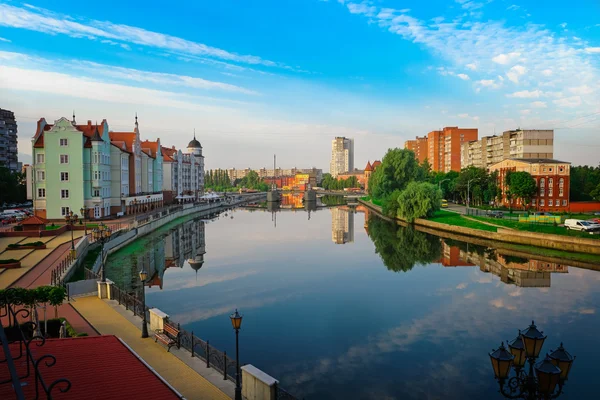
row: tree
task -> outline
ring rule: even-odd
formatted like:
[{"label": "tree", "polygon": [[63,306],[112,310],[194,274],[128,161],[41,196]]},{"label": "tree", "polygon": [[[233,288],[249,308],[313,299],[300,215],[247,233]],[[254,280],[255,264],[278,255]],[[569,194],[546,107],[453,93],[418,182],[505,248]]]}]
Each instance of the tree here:
[{"label": "tree", "polygon": [[395,218],[398,214],[398,209],[399,205],[398,200],[399,197],[402,192],[400,190],[396,190],[382,200],[382,213],[387,216],[391,218]]},{"label": "tree", "polygon": [[432,217],[435,211],[440,209],[442,195],[440,190],[433,184],[425,182],[410,182],[405,190],[401,192],[397,200],[398,206],[397,215],[412,223],[415,219],[425,217]]},{"label": "tree", "polygon": [[595,197],[592,193],[597,189],[600,184],[600,167],[582,166],[572,166],[570,170],[570,197],[571,201],[589,201],[594,199]]},{"label": "tree", "polygon": [[592,196],[595,200],[600,201],[600,184],[598,184],[598,185],[595,189],[590,192],[590,196]]},{"label": "tree", "polygon": [[516,198],[521,199],[523,205],[525,206],[529,205],[537,190],[536,180],[527,172],[523,171],[511,172],[506,175],[506,183],[509,189],[510,194]]},{"label": "tree", "polygon": [[23,174],[18,172],[14,172],[4,166],[0,166],[0,205],[7,203],[21,203],[26,201],[26,189],[25,178]]},{"label": "tree", "polygon": [[408,272],[417,264],[424,265],[439,260],[441,253],[441,241],[437,237],[417,231],[411,226],[405,228],[377,217],[369,218],[368,227],[368,234],[375,246],[375,250],[382,260],[384,265],[391,271],[398,272]]},{"label": "tree", "polygon": [[425,177],[425,173],[415,158],[414,152],[410,150],[397,148],[395,149],[390,149],[383,158],[381,163],[372,174],[369,179],[368,189],[371,196],[377,199],[383,199],[390,195],[394,190],[402,190],[407,186],[409,182],[416,180],[423,180]]}]

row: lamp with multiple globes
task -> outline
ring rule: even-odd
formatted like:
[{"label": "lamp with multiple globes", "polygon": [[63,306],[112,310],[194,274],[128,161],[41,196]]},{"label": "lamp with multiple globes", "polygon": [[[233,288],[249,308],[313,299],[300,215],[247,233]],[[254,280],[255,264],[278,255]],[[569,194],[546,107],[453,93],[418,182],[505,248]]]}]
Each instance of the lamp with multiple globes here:
[{"label": "lamp with multiple globes", "polygon": [[[508,344],[508,351],[502,342],[500,347],[489,354],[493,369],[495,378],[499,382],[500,392],[504,397],[511,399],[525,399],[529,400],[546,399],[555,399],[561,395],[575,357],[566,351],[562,343],[559,348],[544,357],[541,361],[537,362],[546,338],[537,328],[533,320],[531,324],[525,331],[519,331],[519,335]],[[530,364],[527,372],[525,366],[526,362]]]},{"label": "lamp with multiple globes", "polygon": [[65,220],[66,224],[70,226],[71,234],[71,252],[73,256],[75,254],[74,241],[73,230],[73,226],[78,220],[78,216],[71,211],[65,215]]},{"label": "lamp with multiple globes", "polygon": [[101,222],[98,226],[92,230],[92,236],[95,241],[99,241],[101,244],[101,281],[106,282],[105,266],[104,259],[104,244],[110,239],[111,235],[111,230],[108,226]]}]

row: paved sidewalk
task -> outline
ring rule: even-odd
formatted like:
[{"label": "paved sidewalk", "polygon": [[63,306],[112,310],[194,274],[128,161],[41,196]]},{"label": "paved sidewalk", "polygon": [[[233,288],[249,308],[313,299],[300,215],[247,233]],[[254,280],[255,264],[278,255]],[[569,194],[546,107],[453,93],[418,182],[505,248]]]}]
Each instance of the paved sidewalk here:
[{"label": "paved sidewalk", "polygon": [[[153,338],[142,339],[140,329],[141,319],[136,317],[113,301],[104,301],[95,296],[75,298],[72,302],[73,307],[102,334],[110,334],[119,337],[188,400],[226,400],[232,398],[234,386],[232,382],[223,380],[221,375],[203,365],[200,359],[193,360],[189,353],[172,348],[171,353],[167,352],[165,347],[154,342]],[[204,369],[208,374],[211,381],[224,386],[229,395],[218,389],[215,385],[195,370]],[[187,353],[187,358],[182,357]],[[178,356],[174,353],[182,353]],[[194,361],[198,361],[197,366]]]}]

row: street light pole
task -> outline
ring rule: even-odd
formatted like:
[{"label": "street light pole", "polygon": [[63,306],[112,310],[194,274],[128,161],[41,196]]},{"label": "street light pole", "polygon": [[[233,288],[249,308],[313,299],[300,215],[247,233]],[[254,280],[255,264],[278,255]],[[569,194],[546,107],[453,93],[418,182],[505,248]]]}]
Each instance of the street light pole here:
[{"label": "street light pole", "polygon": [[472,181],[476,181],[480,179],[479,178],[475,178],[468,181],[468,185],[467,202],[467,210],[469,209],[470,205],[470,185]]},{"label": "street light pole", "polygon": [[236,333],[236,380],[235,395],[234,400],[242,400],[241,388],[240,375],[239,340],[239,329],[240,331],[243,316],[238,313],[237,308],[234,313],[230,316],[232,326]]},{"label": "street light pole", "polygon": [[142,333],[141,337],[143,338],[147,338],[149,337],[147,327],[146,307],[145,304],[145,282],[147,279],[148,275],[144,268],[139,272],[141,282],[142,290],[142,310],[143,318],[142,329]]}]

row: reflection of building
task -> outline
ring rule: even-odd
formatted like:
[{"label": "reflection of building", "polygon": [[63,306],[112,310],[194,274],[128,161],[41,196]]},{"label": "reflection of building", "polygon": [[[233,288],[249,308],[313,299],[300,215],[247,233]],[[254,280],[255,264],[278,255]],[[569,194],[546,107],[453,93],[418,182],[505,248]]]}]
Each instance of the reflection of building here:
[{"label": "reflection of building", "polygon": [[168,266],[183,268],[186,260],[196,272],[201,268],[204,262],[205,248],[205,225],[204,221],[198,220],[193,220],[180,225],[173,229],[165,239],[165,258]]},{"label": "reflection of building", "polygon": [[298,194],[284,193],[281,197],[281,208],[290,208],[294,209],[299,208],[304,208],[303,201],[303,196],[302,194]]},{"label": "reflection of building", "polygon": [[294,175],[289,175],[265,177],[264,176],[263,181],[269,185],[275,185],[277,188],[285,190],[294,190],[303,191],[307,190],[307,186],[309,183],[313,187],[317,185],[317,177],[316,173],[311,172],[309,173],[298,173]]},{"label": "reflection of building", "polygon": [[341,173],[354,170],[354,139],[342,137],[336,137],[332,142],[332,149],[330,167],[330,172],[333,178],[336,178]]},{"label": "reflection of building", "polygon": [[[239,170],[234,168],[228,169],[226,171],[232,182],[238,179],[243,179],[249,172],[253,171],[257,173],[260,178],[267,180],[266,177],[271,179],[275,177],[279,178],[282,177],[294,178],[300,174],[308,174],[311,178],[311,184],[314,186],[322,181],[322,169],[318,169],[313,167],[314,168],[290,168],[286,169],[278,168],[275,169],[271,168],[252,169],[248,168]],[[278,185],[279,188],[286,185]]]},{"label": "reflection of building", "polygon": [[444,266],[447,267],[470,266],[474,266],[474,264],[467,262],[461,255],[461,251],[459,247],[455,246],[450,246],[443,242],[442,243],[442,257],[439,262]]},{"label": "reflection of building", "polygon": [[460,248],[456,246],[449,246],[443,242],[444,250],[444,257],[449,256],[454,258],[454,261],[446,264],[442,261],[442,264],[447,267],[456,266],[478,266],[482,272],[491,273],[499,277],[501,281],[507,284],[513,284],[520,287],[550,287],[551,283],[551,273],[568,273],[568,266],[561,264],[500,254],[496,251],[490,254],[464,251]]},{"label": "reflection of building", "polygon": [[498,171],[498,182],[503,194],[502,203],[507,206],[512,203],[513,207],[520,206],[524,206],[521,199],[508,199],[506,195],[508,188],[506,184],[506,175],[510,172],[527,172],[535,179],[537,186],[537,192],[531,202],[531,206],[536,209],[542,211],[569,211],[570,173],[570,163],[549,159],[507,159],[490,167],[490,172]]},{"label": "reflection of building", "polygon": [[349,243],[354,241],[354,212],[348,209],[340,207],[331,208],[332,216],[332,241],[337,244],[342,244]]},{"label": "reflection of building", "polygon": [[149,251],[139,254],[133,256],[137,258],[137,269],[140,270],[144,269],[148,274],[149,279],[146,283],[147,287],[159,286],[161,290],[163,287],[163,277],[167,267],[165,257],[165,244],[164,240],[157,240]]}]

